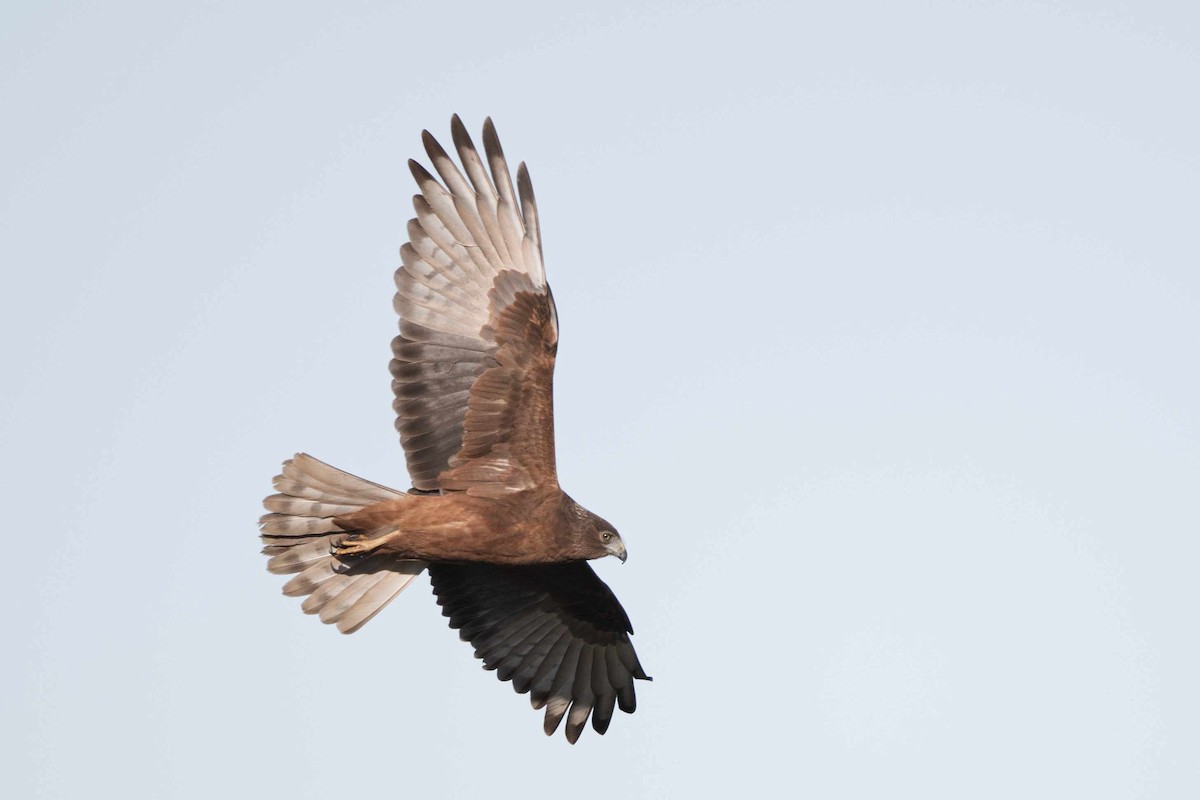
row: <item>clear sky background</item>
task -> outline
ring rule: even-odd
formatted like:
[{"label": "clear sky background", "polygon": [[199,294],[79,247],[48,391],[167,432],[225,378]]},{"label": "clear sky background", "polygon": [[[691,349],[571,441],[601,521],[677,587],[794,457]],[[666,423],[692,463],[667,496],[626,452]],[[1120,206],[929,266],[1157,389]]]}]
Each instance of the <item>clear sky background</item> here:
[{"label": "clear sky background", "polygon": [[[0,687],[0,769],[6,797],[737,797],[1114,798],[1200,796],[1200,511],[1200,13],[1194,3],[496,3],[38,3],[13,1],[0,10],[0,359],[0,457],[7,552]],[[421,128],[447,139],[454,111],[475,131],[492,114],[512,162],[528,160],[541,207],[547,264],[563,327],[557,379],[559,470],[564,488],[623,532],[631,559],[597,564],[632,616],[640,658],[657,681],[639,685],[639,711],[574,746],[542,735],[540,714],[481,667],[443,620],[424,577],[350,638],[303,615],[264,568],[254,525],[279,463],[298,449],[379,482],[408,487],[390,408],[391,283],[414,189],[404,161],[421,154]]]}]

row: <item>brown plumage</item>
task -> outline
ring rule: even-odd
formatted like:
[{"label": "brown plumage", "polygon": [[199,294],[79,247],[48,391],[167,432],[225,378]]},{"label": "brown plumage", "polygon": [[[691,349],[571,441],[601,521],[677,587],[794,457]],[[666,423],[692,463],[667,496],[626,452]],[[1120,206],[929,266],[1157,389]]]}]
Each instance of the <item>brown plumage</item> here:
[{"label": "brown plumage", "polygon": [[451,128],[462,171],[427,131],[422,140],[441,183],[415,161],[409,164],[419,189],[395,281],[400,333],[393,342],[393,405],[413,487],[407,494],[352,476],[302,453],[285,462],[259,525],[270,572],[293,575],[283,587],[288,596],[306,596],[301,608],[348,634],[360,628],[426,568],[444,614],[489,668],[545,711],[545,732],[551,735],[565,717],[567,739],[574,744],[590,716],[594,730],[605,733],[616,706],[631,714],[636,706],[633,679],[646,679],[630,641],[631,625],[621,605],[585,561],[612,554],[625,561],[626,548],[613,527],[572,500],[558,485],[554,452],[552,381],[558,338],[557,314],[544,272],[536,202],[525,164],[518,166],[516,191],[491,120],[485,121],[482,158],[456,115]]}]

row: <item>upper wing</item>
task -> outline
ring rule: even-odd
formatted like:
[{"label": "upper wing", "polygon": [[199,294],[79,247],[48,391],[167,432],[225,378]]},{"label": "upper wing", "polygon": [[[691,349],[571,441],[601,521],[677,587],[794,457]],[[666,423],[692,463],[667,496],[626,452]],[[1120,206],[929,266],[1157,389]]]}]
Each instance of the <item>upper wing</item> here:
[{"label": "upper wing", "polygon": [[534,709],[546,706],[545,731],[550,736],[567,714],[566,737],[574,744],[591,714],[593,728],[602,735],[607,729],[616,705],[629,714],[636,709],[633,679],[647,680],[629,638],[633,626],[616,598],[585,561],[531,566],[506,566],[478,563],[435,563],[428,565],[432,584],[452,628],[459,629],[461,638],[471,643],[487,669],[496,669],[500,680],[511,680],[518,693],[530,692]]},{"label": "upper wing", "polygon": [[479,494],[502,494],[555,480],[552,402],[552,376],[558,337],[556,312],[544,274],[536,205],[525,164],[518,166],[516,195],[505,159],[490,118],[484,124],[484,150],[490,174],[459,118],[452,117],[452,134],[466,176],[427,131],[423,134],[424,145],[442,184],[415,161],[409,164],[421,192],[413,198],[417,217],[408,223],[410,241],[401,248],[402,267],[396,272],[395,308],[400,316],[400,334],[393,342],[392,374],[397,423],[414,487],[420,490],[464,490]]}]

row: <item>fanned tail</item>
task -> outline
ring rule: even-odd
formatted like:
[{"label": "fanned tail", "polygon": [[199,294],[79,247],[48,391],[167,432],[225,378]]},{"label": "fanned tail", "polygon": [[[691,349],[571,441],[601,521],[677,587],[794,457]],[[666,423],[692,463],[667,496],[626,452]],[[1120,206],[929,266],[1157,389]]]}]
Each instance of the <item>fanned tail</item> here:
[{"label": "fanned tail", "polygon": [[337,524],[336,518],[378,503],[403,497],[404,493],[358,478],[302,453],[284,462],[282,473],[273,479],[277,493],[265,498],[264,507],[270,512],[260,518],[260,530],[270,573],[295,575],[282,588],[287,596],[307,596],[301,607],[306,614],[317,614],[323,623],[335,624],[342,633],[354,633],[381,610],[425,569],[425,562],[401,560],[386,554],[368,556],[357,562],[343,562],[329,554],[332,540],[351,532]]}]

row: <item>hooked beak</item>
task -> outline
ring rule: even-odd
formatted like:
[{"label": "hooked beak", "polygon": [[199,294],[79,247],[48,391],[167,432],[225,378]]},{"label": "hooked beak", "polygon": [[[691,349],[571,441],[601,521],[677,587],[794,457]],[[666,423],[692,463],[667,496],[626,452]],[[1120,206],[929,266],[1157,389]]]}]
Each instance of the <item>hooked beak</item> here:
[{"label": "hooked beak", "polygon": [[615,556],[623,563],[625,563],[627,559],[627,551],[624,543],[618,540],[615,545],[610,547],[611,554]]}]

